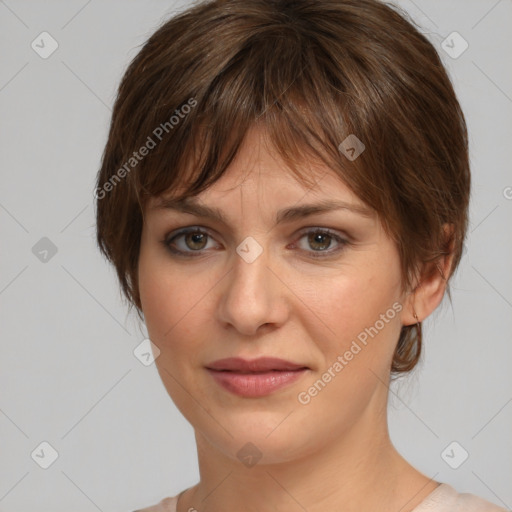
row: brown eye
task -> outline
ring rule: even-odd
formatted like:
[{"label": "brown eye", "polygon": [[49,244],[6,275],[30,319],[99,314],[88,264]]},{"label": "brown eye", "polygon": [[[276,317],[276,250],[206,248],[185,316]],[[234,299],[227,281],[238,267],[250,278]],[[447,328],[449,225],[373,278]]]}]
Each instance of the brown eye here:
[{"label": "brown eye", "polygon": [[202,254],[205,249],[208,249],[208,242],[213,239],[207,232],[196,228],[192,228],[183,230],[172,236],[167,237],[163,242],[163,243],[173,254],[185,256],[198,256]]},{"label": "brown eye", "polygon": [[307,235],[308,237],[308,243],[313,249],[322,251],[328,249],[330,245],[333,238],[332,236],[324,232],[312,232]]},{"label": "brown eye", "polygon": [[186,244],[188,248],[196,250],[200,250],[204,248],[206,244],[208,235],[200,232],[196,232],[194,233],[189,233],[185,234],[185,238],[184,239]]},{"label": "brown eye", "polygon": [[[307,231],[300,237],[298,245],[301,250],[305,252],[310,256],[316,258],[329,257],[343,250],[350,243],[337,234],[329,230],[316,228],[316,229]],[[300,243],[302,239],[306,239],[306,243]],[[337,247],[332,248],[332,246],[337,244]]]}]

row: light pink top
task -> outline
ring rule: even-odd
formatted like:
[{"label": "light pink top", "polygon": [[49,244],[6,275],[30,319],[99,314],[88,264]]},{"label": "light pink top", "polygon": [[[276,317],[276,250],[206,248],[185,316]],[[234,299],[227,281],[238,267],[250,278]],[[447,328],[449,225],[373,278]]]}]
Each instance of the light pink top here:
[{"label": "light pink top", "polygon": [[[451,486],[444,483],[440,485],[421,502],[412,512],[507,512],[507,510],[472,494],[464,493],[460,494]],[[163,499],[158,504],[133,512],[176,512],[176,506],[179,494],[175,496]]]}]

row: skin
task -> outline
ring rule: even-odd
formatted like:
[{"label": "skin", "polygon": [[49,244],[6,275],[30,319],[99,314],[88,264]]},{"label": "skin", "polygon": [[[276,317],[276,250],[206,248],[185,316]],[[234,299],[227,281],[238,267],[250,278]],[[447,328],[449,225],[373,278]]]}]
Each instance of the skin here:
[{"label": "skin", "polygon": [[[255,127],[249,132],[240,151],[222,178],[196,198],[200,203],[221,209],[228,223],[157,207],[153,198],[145,210],[138,273],[142,309],[150,338],[160,351],[155,363],[170,397],[195,430],[201,481],[179,497],[178,512],[194,510],[216,512],[228,510],[259,511],[342,510],[410,511],[439,485],[406,463],[389,439],[386,411],[391,361],[402,325],[414,324],[413,307],[421,322],[439,305],[446,287],[440,273],[426,266],[414,293],[402,294],[398,249],[384,231],[376,215],[367,217],[343,208],[277,225],[273,222],[278,209],[329,199],[365,206],[329,168],[308,162],[309,172],[318,178],[313,189],[298,182],[266,141],[264,130]],[[252,359],[265,355],[279,357],[306,366],[310,369],[295,383],[262,398],[240,398],[218,386],[204,366],[220,358],[235,356]],[[298,393],[308,390],[366,328],[374,325],[397,302],[402,308],[378,332],[307,405],[298,402]],[[162,242],[185,226],[201,227],[209,236],[199,241],[185,235],[173,241],[175,248],[201,255],[190,259],[173,255]],[[236,253],[237,246],[250,235],[262,246],[262,254],[249,264]],[[262,455],[257,464],[249,468],[239,460],[236,453],[250,441]],[[306,235],[316,228],[329,229],[350,243],[342,245],[327,235],[317,243]],[[437,262],[449,276],[450,259]],[[326,257],[314,259],[314,255],[342,248]]]}]

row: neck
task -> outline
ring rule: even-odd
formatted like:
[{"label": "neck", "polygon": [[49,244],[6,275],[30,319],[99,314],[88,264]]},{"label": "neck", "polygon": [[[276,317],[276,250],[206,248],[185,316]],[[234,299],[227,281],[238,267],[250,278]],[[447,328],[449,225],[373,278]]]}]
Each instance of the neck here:
[{"label": "neck", "polygon": [[368,410],[366,415],[348,431],[334,438],[334,442],[321,443],[319,439],[312,443],[312,448],[299,459],[273,464],[257,464],[248,468],[222,451],[196,430],[196,436],[200,475],[200,482],[185,492],[179,499],[178,512],[194,509],[207,512],[218,512],[226,510],[239,510],[259,512],[302,510],[317,512],[343,508],[344,512],[359,512],[363,509],[378,509],[382,512],[391,511],[409,512],[437,487],[438,483],[421,474],[406,462],[390,442],[385,409],[376,416]]}]

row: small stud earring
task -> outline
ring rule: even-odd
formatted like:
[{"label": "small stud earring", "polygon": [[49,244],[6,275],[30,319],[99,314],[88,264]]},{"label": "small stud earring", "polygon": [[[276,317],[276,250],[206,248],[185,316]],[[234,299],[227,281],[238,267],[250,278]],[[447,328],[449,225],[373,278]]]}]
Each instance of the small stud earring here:
[{"label": "small stud earring", "polygon": [[413,309],[413,315],[416,320],[417,325],[421,324],[420,323],[419,319],[414,309],[414,306]]}]

